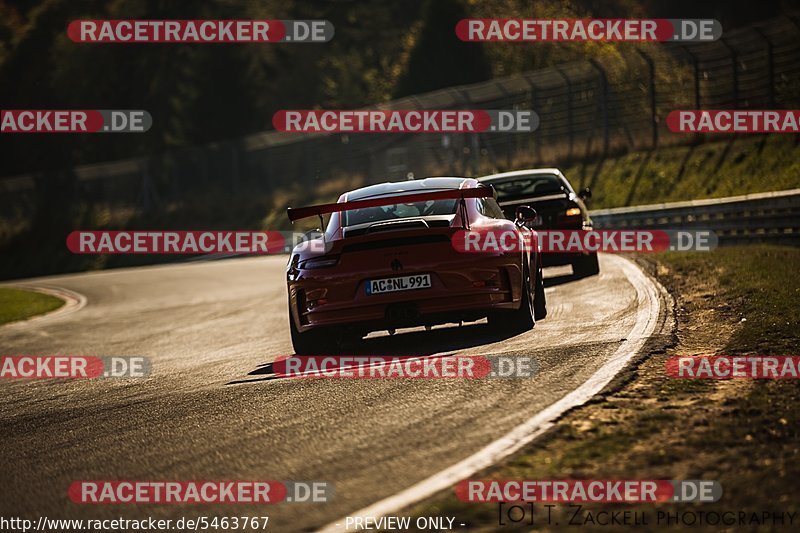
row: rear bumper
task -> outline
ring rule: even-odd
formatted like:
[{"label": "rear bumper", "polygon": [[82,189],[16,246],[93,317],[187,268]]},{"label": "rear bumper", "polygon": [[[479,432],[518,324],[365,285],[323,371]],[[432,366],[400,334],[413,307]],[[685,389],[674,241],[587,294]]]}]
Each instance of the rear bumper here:
[{"label": "rear bumper", "polygon": [[[366,279],[344,281],[342,287],[350,288],[346,291],[339,287],[325,292],[332,297],[323,304],[309,308],[305,295],[318,293],[323,286],[331,287],[331,280],[304,279],[289,284],[292,317],[298,330],[302,332],[321,327],[345,327],[366,332],[392,328],[431,325],[481,319],[493,310],[517,308],[521,297],[521,273],[518,265],[508,264],[506,257],[499,265],[497,260],[471,268],[430,272],[432,280],[432,288],[373,295],[366,294],[365,287]],[[493,286],[474,286],[490,279]],[[347,291],[347,296],[342,298],[342,293]]]},{"label": "rear bumper", "polygon": [[319,311],[307,313],[305,317],[308,322],[306,328],[333,326],[349,326],[367,331],[371,331],[393,327],[408,327],[439,324],[467,320],[476,320],[485,316],[492,310],[513,308],[515,304],[509,291],[485,293],[451,295],[444,297],[418,298],[410,300],[362,306],[331,311]]}]

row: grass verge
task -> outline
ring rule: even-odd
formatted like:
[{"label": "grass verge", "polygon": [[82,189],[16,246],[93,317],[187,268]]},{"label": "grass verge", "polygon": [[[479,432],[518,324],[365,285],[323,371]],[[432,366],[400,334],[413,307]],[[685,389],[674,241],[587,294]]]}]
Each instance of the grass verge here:
[{"label": "grass verge", "polygon": [[34,316],[49,312],[59,308],[64,305],[64,301],[56,297],[36,292],[11,288],[0,287],[0,325],[30,318]]},{"label": "grass verge", "polygon": [[593,193],[590,208],[594,209],[732,196],[752,193],[783,190],[800,187],[800,161],[796,156],[799,136],[774,135],[729,136],[729,138],[695,145],[663,147],[653,151],[640,151],[606,159],[568,165],[563,170],[574,186],[590,186]]},{"label": "grass verge", "polygon": [[[698,519],[698,512],[745,513],[745,520],[752,520],[752,513],[796,513],[791,529],[800,525],[800,504],[796,497],[796,483],[800,476],[800,380],[769,381],[765,380],[680,380],[667,378],[664,368],[666,359],[672,355],[755,353],[769,355],[796,355],[800,317],[800,281],[796,275],[800,249],[761,246],[718,249],[711,253],[667,253],[647,260],[661,282],[670,289],[677,302],[677,339],[672,347],[649,354],[632,372],[632,378],[619,388],[568,414],[549,433],[504,463],[472,477],[479,479],[709,479],[720,481],[724,492],[720,502],[701,504],[620,505],[606,504],[584,507],[578,520],[584,528],[609,530],[607,526],[582,521],[600,511],[633,511],[648,517],[645,529],[684,528],[690,524],[657,522],[658,512],[681,513],[682,519]],[[462,503],[449,490],[409,510],[414,516],[453,516],[473,531],[530,529],[530,525],[498,526],[498,505]],[[544,531],[567,528],[574,508],[557,504],[550,520],[541,504],[534,507],[534,523]],[[692,525],[695,530],[770,530],[783,528],[770,521],[766,523]]]}]

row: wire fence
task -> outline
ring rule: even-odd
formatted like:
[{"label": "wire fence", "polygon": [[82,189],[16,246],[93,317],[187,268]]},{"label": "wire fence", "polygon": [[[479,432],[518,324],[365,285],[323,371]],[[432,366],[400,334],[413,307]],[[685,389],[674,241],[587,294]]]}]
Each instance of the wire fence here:
[{"label": "wire fence", "polygon": [[[366,182],[404,179],[409,175],[476,175],[486,172],[533,166],[550,166],[598,159],[625,152],[698,141],[697,136],[670,133],[664,124],[667,113],[673,109],[788,108],[797,105],[800,92],[800,20],[795,16],[786,16],[727,33],[717,42],[689,44],[657,44],[652,47],[621,47],[620,55],[606,61],[586,60],[465,86],[454,87],[393,101],[381,107],[388,109],[533,109],[540,116],[540,127],[533,133],[419,134],[291,134],[269,131],[234,140],[178,150],[137,159],[82,166],[75,169],[77,191],[73,197],[81,202],[130,205],[145,210],[156,209],[188,192],[212,186],[235,194],[276,191],[295,184],[310,187],[341,176],[357,176]],[[35,208],[37,175],[0,179],[0,208],[20,212]]]}]

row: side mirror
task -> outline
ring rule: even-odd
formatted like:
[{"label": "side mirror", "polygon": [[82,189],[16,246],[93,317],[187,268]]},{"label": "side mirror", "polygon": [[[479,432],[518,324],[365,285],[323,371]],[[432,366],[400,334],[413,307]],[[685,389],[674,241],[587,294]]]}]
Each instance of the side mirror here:
[{"label": "side mirror", "polygon": [[589,187],[585,187],[578,195],[579,197],[583,199],[589,199],[593,196]]},{"label": "side mirror", "polygon": [[537,212],[529,206],[517,206],[515,214],[515,223],[518,225],[522,225],[533,222],[537,220],[538,216]]}]

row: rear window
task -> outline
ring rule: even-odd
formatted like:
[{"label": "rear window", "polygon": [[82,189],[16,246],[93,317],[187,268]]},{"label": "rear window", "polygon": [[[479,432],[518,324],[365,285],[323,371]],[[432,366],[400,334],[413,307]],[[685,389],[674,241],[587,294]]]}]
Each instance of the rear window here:
[{"label": "rear window", "polygon": [[528,176],[522,176],[500,181],[492,181],[491,184],[497,192],[499,198],[525,196],[543,196],[558,193],[564,190],[563,184],[559,176],[555,175],[532,175]]},{"label": "rear window", "polygon": [[343,226],[347,227],[361,224],[386,221],[413,217],[455,214],[457,199],[447,199],[445,200],[432,200],[421,202],[403,203],[359,209],[344,212],[344,221]]}]

